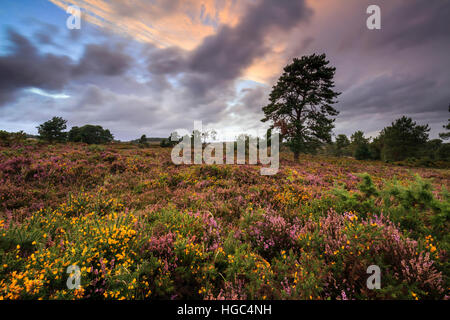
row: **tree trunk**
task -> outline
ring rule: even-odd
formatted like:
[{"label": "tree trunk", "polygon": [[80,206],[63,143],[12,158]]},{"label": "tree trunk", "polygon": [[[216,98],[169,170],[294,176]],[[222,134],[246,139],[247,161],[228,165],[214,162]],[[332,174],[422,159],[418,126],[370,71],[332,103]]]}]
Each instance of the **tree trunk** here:
[{"label": "tree trunk", "polygon": [[294,161],[298,161],[299,159],[299,153],[300,152],[296,151],[294,153]]}]

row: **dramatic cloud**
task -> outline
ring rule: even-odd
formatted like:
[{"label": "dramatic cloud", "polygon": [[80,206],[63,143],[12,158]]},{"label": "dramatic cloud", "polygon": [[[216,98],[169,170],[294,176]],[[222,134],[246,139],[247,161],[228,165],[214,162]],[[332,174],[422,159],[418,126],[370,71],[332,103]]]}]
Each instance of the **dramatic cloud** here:
[{"label": "dramatic cloud", "polygon": [[106,46],[94,45],[90,45],[86,46],[84,54],[78,63],[76,63],[66,56],[59,56],[52,54],[41,54],[38,49],[29,40],[10,28],[7,32],[11,44],[9,54],[5,56],[0,56],[0,73],[2,76],[0,79],[0,106],[13,100],[21,89],[28,88],[36,88],[53,91],[62,90],[69,82],[73,81],[78,77],[91,75],[100,76],[115,76],[122,75],[130,66],[131,62],[130,57],[117,50],[114,51]]},{"label": "dramatic cloud", "polygon": [[[35,12],[39,6],[29,8],[32,23],[24,26],[22,21],[9,21],[0,29],[4,33],[0,56],[0,129],[35,131],[34,126],[52,116],[59,115],[69,119],[69,125],[101,124],[111,129],[119,139],[131,139],[145,133],[149,136],[166,136],[175,128],[192,128],[193,120],[202,120],[204,124],[220,129],[242,130],[263,128],[261,107],[266,104],[270,90],[285,66],[295,57],[315,53],[326,53],[332,65],[336,67],[336,87],[342,94],[336,107],[341,113],[337,119],[335,132],[349,134],[361,129],[372,136],[401,115],[411,116],[420,123],[429,123],[432,128],[432,137],[436,137],[448,117],[448,105],[450,101],[450,61],[447,56],[450,51],[450,0],[346,0],[345,4],[336,0],[255,0],[247,1],[225,0],[49,0],[38,0],[41,5],[51,6],[58,14],[51,18]],[[68,5],[78,5],[83,11],[82,29],[69,31],[65,26]],[[381,30],[367,30],[366,25],[366,8],[374,3],[381,7],[382,23]]]},{"label": "dramatic cloud", "polygon": [[176,46],[188,50],[194,49],[201,42],[203,38],[214,33],[216,27],[220,24],[232,25],[238,21],[241,11],[241,4],[245,1],[225,0],[142,0],[138,1],[130,0],[111,1],[103,0],[49,0],[53,3],[64,9],[71,5],[76,5],[84,9],[83,18],[91,23],[132,37],[138,40],[151,43],[160,47]]},{"label": "dramatic cloud", "polygon": [[85,52],[78,65],[73,70],[74,76],[83,75],[97,75],[114,76],[123,75],[130,66],[130,57],[120,51],[114,50],[114,51],[104,45],[91,44],[86,47]]},{"label": "dramatic cloud", "polygon": [[16,96],[18,90],[29,87],[34,87],[49,90],[58,90],[62,89],[70,77],[71,71],[71,62],[70,58],[57,56],[51,54],[43,55],[39,54],[38,50],[25,38],[13,30],[8,30],[9,39],[11,43],[10,54],[5,56],[0,56],[0,106],[13,100]]},{"label": "dramatic cloud", "polygon": [[243,69],[249,66],[256,58],[264,55],[268,50],[265,44],[265,38],[273,28],[277,28],[277,31],[284,32],[289,30],[309,15],[309,11],[305,6],[304,1],[276,0],[263,0],[247,8],[247,13],[239,24],[234,27],[223,26],[216,35],[207,37],[194,53],[190,62],[190,66],[192,70],[206,74],[211,75],[211,80],[218,82],[234,79],[241,75]]},{"label": "dramatic cloud", "polygon": [[449,21],[450,13],[450,4],[448,0],[439,1],[433,0],[429,1],[417,0],[403,0],[389,12],[383,17],[383,31],[376,34],[374,38],[370,43],[372,47],[387,46],[392,46],[397,50],[410,48],[436,41],[441,41],[448,42],[450,31],[450,25]]},{"label": "dramatic cloud", "polygon": [[172,48],[157,50],[150,55],[149,64],[149,70],[156,74],[172,75],[181,72],[180,85],[186,89],[188,94],[187,99],[194,99],[197,104],[208,103],[217,95],[216,89],[224,91],[230,89],[227,87],[240,77],[244,72],[256,59],[264,56],[270,49],[266,42],[266,38],[272,31],[281,32],[287,32],[307,18],[311,13],[303,1],[277,0],[262,0],[248,6],[240,22],[234,26],[221,26],[216,34],[206,37],[200,45],[194,50],[187,52],[180,49]]}]

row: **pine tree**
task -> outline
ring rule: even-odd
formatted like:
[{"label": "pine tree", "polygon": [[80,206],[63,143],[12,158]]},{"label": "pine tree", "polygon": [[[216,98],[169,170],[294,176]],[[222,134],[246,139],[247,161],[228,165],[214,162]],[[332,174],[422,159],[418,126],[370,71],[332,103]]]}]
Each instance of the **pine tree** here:
[{"label": "pine tree", "polygon": [[294,154],[294,159],[298,160],[300,152],[314,152],[322,143],[331,141],[331,133],[334,126],[334,118],[339,112],[332,107],[339,93],[334,91],[334,82],[335,68],[329,66],[325,54],[319,55],[314,54],[309,56],[304,56],[300,59],[295,58],[291,64],[287,65],[277,83],[273,88],[269,99],[270,103],[263,108],[265,116],[262,122],[273,121],[272,127],[280,128],[282,138],[286,140]]}]

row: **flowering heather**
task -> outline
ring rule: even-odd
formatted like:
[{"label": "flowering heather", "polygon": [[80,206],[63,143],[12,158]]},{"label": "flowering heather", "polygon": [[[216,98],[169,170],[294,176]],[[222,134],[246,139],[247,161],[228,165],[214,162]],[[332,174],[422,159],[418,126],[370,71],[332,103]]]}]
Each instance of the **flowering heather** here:
[{"label": "flowering heather", "polygon": [[[449,296],[449,198],[450,172],[446,170],[400,167],[378,162],[305,156],[297,163],[282,153],[280,170],[276,176],[260,176],[258,166],[242,165],[174,165],[170,160],[170,150],[157,147],[141,148],[126,144],[113,144],[106,146],[89,146],[81,144],[52,145],[34,144],[0,148],[0,299],[325,299],[444,299]],[[381,271],[381,289],[367,289],[367,267],[377,264]],[[67,268],[73,264],[81,268],[80,289],[67,288]]]}]

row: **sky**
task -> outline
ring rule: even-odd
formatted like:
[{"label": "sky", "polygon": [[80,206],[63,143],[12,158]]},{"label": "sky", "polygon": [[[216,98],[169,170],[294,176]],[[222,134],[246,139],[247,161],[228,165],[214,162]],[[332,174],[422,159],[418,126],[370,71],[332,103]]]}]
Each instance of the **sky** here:
[{"label": "sky", "polygon": [[[436,138],[449,117],[450,85],[450,0],[277,0],[4,0],[0,1],[0,130],[19,131],[36,134],[36,126],[56,115],[68,120],[68,127],[95,124],[108,128],[119,140],[132,140],[145,134],[149,137],[167,137],[172,131],[182,128],[191,131],[195,121],[202,121],[204,127],[212,128],[229,135],[244,132],[263,132],[268,126],[260,121],[272,87],[286,66],[296,57],[324,52],[332,66],[336,67],[335,90],[342,92],[335,107],[340,113],[336,120],[334,134],[349,134],[361,129],[369,136],[376,136],[380,130],[402,115],[411,117],[420,124],[428,123],[431,127],[430,138]],[[381,30],[369,30],[366,25],[368,6],[374,4],[381,8]],[[72,30],[67,27],[67,6],[77,5],[82,11],[81,28]]]}]

